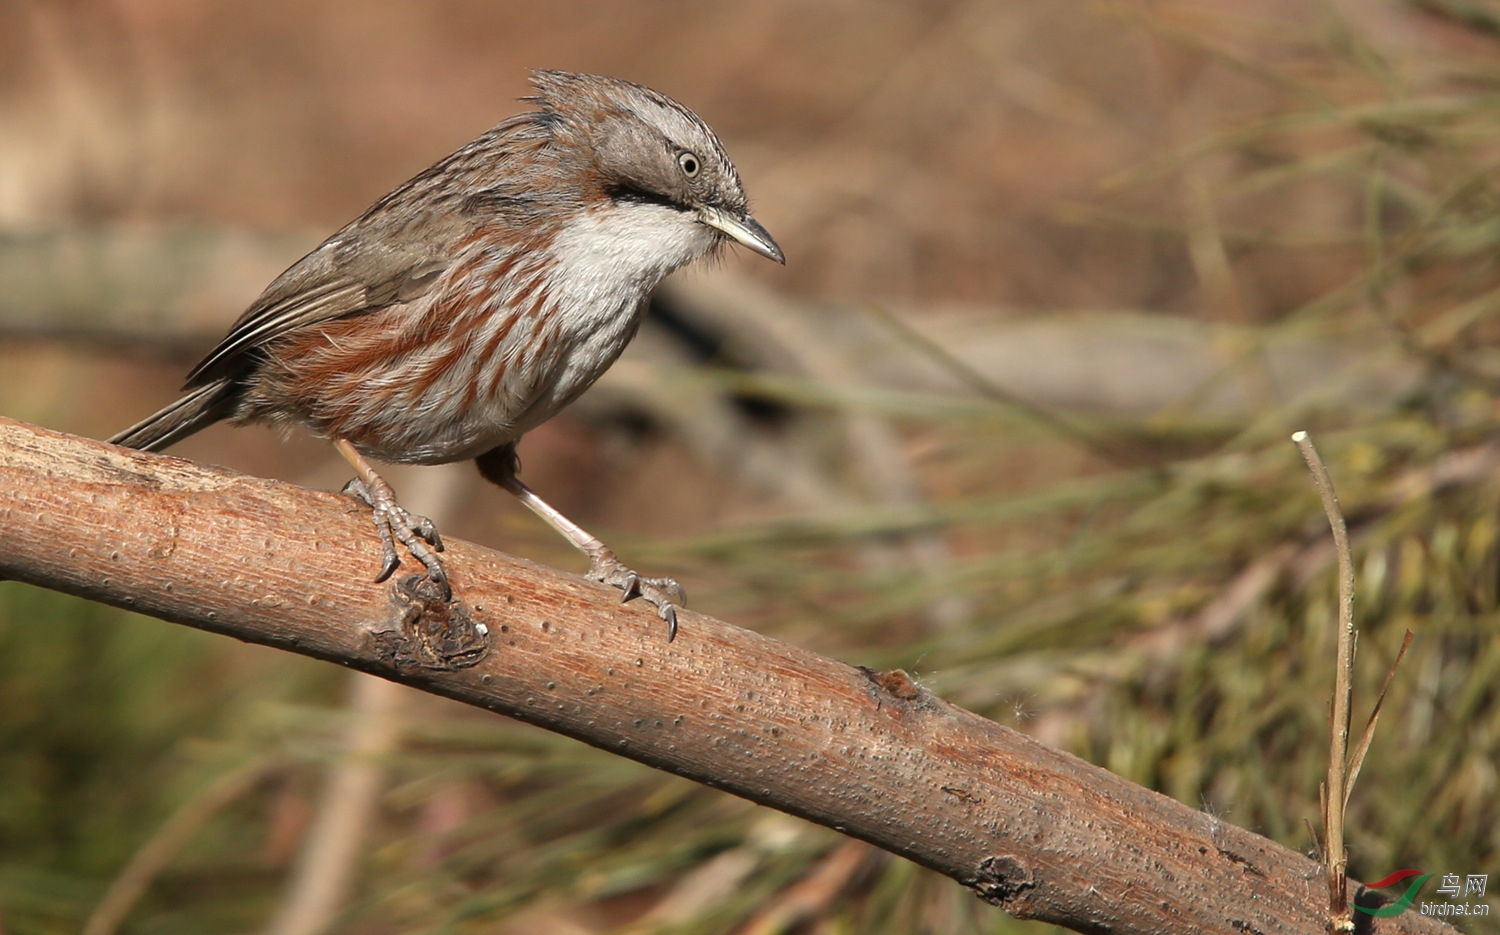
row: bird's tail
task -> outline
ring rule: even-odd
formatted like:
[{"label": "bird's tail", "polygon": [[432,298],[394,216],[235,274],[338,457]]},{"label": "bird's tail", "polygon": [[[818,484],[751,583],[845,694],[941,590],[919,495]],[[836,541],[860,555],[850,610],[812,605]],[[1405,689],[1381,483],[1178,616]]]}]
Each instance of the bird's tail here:
[{"label": "bird's tail", "polygon": [[230,379],[221,379],[194,389],[186,395],[144,420],[109,439],[110,443],[144,451],[159,451],[232,414],[235,407],[238,388]]}]

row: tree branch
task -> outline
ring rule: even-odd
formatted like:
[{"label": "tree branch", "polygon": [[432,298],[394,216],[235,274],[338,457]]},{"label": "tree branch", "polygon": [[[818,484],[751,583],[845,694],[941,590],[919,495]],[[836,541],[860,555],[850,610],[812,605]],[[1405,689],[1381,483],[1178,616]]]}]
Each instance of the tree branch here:
[{"label": "tree branch", "polygon": [[[1322,932],[1324,923],[1322,877],[1316,864],[1285,847],[1217,820],[934,697],[899,670],[879,672],[855,668],[698,614],[683,612],[680,636],[670,645],[650,607],[620,603],[614,590],[460,541],[450,541],[446,558],[457,600],[448,606],[424,593],[419,577],[374,585],[378,547],[364,509],[348,498],[89,441],[0,418],[0,522],[6,530],[0,575],[246,640],[331,661],[514,717],[844,832],[948,875],[1010,913],[1088,932]],[[1452,932],[1437,921],[1410,913],[1371,921],[1371,932]]]}]

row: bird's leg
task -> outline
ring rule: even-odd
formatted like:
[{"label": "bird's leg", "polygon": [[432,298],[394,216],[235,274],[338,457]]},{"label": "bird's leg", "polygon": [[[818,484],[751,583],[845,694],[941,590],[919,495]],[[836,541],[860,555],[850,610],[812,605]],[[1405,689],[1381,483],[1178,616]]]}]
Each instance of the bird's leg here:
[{"label": "bird's leg", "polygon": [[518,462],[514,446],[504,446],[491,450],[475,460],[483,477],[506,490],[550,525],[589,558],[590,566],[585,575],[589,579],[623,589],[625,602],[639,595],[657,608],[658,616],[668,623],[668,642],[673,641],[677,631],[676,607],[685,606],[685,591],[673,578],[647,578],[624,566],[602,542],[539,497],[517,477]]},{"label": "bird's leg", "polygon": [[358,476],[343,489],[372,508],[374,522],[382,544],[383,553],[382,568],[375,581],[386,581],[401,563],[394,542],[399,541],[425,566],[429,579],[442,588],[445,600],[451,598],[451,589],[446,573],[434,552],[443,550],[442,541],[433,523],[425,517],[411,513],[400,506],[390,485],[380,477],[347,439],[335,438],[334,444],[339,453],[353,466]]}]

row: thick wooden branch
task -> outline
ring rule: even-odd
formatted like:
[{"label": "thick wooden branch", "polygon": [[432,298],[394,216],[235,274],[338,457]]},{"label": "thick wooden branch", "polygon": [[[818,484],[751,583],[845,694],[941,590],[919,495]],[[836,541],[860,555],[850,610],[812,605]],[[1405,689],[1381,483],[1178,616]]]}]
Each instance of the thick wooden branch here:
[{"label": "thick wooden branch", "polygon": [[[365,510],[348,498],[90,441],[0,419],[0,575],[242,639],[332,661],[523,720],[852,835],[948,875],[1013,914],[1088,932],[1323,932],[1327,896],[1317,864],[1283,846],[1220,821],[936,698],[900,671],[868,672],[689,611],[673,644],[649,607],[619,603],[616,591],[464,542],[450,541],[446,559],[457,597],[449,606],[426,595],[415,576],[378,586],[370,580],[379,549]],[[1373,933],[1453,931],[1409,912],[1388,920],[1359,915]]]}]

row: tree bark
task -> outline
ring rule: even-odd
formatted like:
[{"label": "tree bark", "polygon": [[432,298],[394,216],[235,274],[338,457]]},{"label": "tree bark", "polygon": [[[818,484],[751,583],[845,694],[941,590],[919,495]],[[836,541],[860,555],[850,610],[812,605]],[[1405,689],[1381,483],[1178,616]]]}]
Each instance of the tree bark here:
[{"label": "tree bark", "polygon": [[[617,591],[461,541],[450,540],[445,557],[456,599],[446,605],[403,567],[392,583],[372,583],[380,548],[365,509],[350,498],[89,441],[0,418],[0,575],[245,640],[328,660],[507,715],[841,831],[943,873],[1012,914],[1087,932],[1318,933],[1324,931],[1328,897],[1318,865],[1292,851],[940,700],[902,672],[859,669],[693,612],[681,612],[681,634],[668,644],[664,624],[641,602],[620,605]],[[1410,911],[1386,920],[1356,913],[1366,932],[1454,931]]]}]

